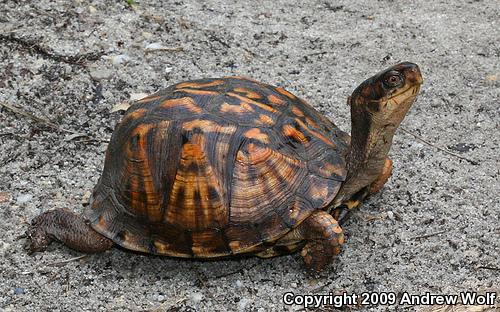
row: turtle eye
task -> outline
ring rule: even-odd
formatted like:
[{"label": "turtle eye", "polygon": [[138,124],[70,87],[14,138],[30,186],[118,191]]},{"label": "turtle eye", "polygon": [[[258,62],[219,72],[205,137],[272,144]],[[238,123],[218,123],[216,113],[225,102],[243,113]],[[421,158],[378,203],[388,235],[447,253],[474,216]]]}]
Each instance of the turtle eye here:
[{"label": "turtle eye", "polygon": [[399,73],[391,73],[391,74],[387,76],[384,80],[384,85],[385,83],[386,87],[392,88],[400,86],[402,82],[402,79]]}]

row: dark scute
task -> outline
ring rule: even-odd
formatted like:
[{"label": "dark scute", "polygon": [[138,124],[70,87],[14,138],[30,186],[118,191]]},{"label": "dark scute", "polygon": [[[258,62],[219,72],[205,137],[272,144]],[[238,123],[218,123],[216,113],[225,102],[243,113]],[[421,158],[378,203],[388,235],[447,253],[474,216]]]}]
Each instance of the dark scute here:
[{"label": "dark scute", "polygon": [[184,145],[189,142],[189,138],[188,133],[184,132],[182,132],[181,135],[182,141],[182,145]]},{"label": "dark scute", "polygon": [[148,249],[151,254],[157,254],[158,252],[158,251],[155,245],[154,246],[154,241],[152,240],[150,240],[147,246]]},{"label": "dark scute", "polygon": [[185,190],[182,186],[181,188],[179,188],[177,197],[175,199],[174,206],[177,207],[182,207],[182,205],[184,202],[184,196]]},{"label": "dark scute", "polygon": [[192,162],[188,164],[187,170],[190,172],[196,173],[200,170],[199,169],[198,163],[194,162]]},{"label": "dark scute", "polygon": [[116,234],[115,239],[122,242],[125,241],[126,237],[126,235],[127,235],[125,230],[124,230],[122,231],[121,231],[117,233]]},{"label": "dark scute", "polygon": [[198,189],[197,189],[194,191],[193,198],[194,196],[193,201],[197,203],[201,203],[202,201],[200,193]]},{"label": "dark scute", "polygon": [[209,186],[208,189],[208,193],[209,199],[211,199],[218,198],[219,194],[216,189],[213,186]]},{"label": "dark scute", "polygon": [[180,248],[181,250],[182,248],[185,253],[187,250],[187,254],[190,254],[192,258],[194,255],[192,249],[193,243],[193,239],[191,230],[185,230],[184,235],[184,239],[185,241],[184,246],[180,246]]},{"label": "dark scute", "polygon": [[182,146],[182,137],[179,135],[181,127],[181,123],[177,122],[170,122],[165,129],[159,129],[155,128],[154,135],[148,136],[147,147],[148,145],[148,161],[151,168],[152,168],[151,173],[153,179],[153,183],[157,190],[158,194],[160,194],[162,219],[167,209],[171,190],[175,181],[175,175],[180,157]]},{"label": "dark scute", "polygon": [[132,151],[136,152],[138,149],[138,144],[140,140],[140,134],[137,134],[131,138],[131,147]]}]

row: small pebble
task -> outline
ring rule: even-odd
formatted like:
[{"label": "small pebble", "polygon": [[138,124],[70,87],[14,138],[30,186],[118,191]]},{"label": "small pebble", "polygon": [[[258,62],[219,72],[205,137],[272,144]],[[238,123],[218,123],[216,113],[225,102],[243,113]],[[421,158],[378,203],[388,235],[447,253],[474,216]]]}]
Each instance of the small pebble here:
[{"label": "small pebble", "polygon": [[165,46],[158,42],[154,42],[156,43],[152,43],[145,46],[145,52],[165,51],[169,51],[173,52],[177,51],[181,51],[184,49],[181,47],[169,47]]},{"label": "small pebble", "polygon": [[198,303],[202,301],[203,297],[204,296],[200,293],[196,292],[190,295],[190,301],[194,303]]},{"label": "small pebble", "polygon": [[118,54],[120,55],[116,55],[104,57],[102,57],[108,60],[114,65],[116,66],[128,63],[131,59],[128,55],[124,54]]},{"label": "small pebble", "polygon": [[26,293],[25,292],[25,288],[21,287],[16,287],[14,290],[14,294],[18,295]]},{"label": "small pebble", "polygon": [[113,75],[112,71],[104,69],[97,69],[90,71],[90,75],[93,79],[98,80],[104,80],[108,79]]},{"label": "small pebble", "polygon": [[26,203],[32,200],[33,196],[34,195],[28,194],[22,194],[18,196],[16,200],[18,204],[21,204]]},{"label": "small pebble", "polygon": [[153,34],[148,32],[142,32],[142,36],[147,39],[149,39],[153,37]]},{"label": "small pebble", "polygon": [[3,253],[8,252],[8,250],[11,245],[12,244],[8,244],[10,243],[0,241],[0,252]]},{"label": "small pebble", "polygon": [[238,302],[238,306],[239,310],[243,310],[247,307],[249,303],[249,299],[245,298],[243,298]]},{"label": "small pebble", "polygon": [[499,75],[497,74],[491,74],[493,75],[487,75],[486,78],[488,81],[497,81],[499,77]]},{"label": "small pebble", "polygon": [[156,42],[154,43],[153,43],[146,45],[145,50],[150,51],[161,50],[165,48],[161,43],[157,42]]},{"label": "small pebble", "polygon": [[243,287],[243,282],[242,284],[241,280],[237,280],[235,283],[236,287],[239,288]]},{"label": "small pebble", "polygon": [[394,220],[395,219],[394,217],[394,213],[391,211],[387,211],[387,216],[390,220]]},{"label": "small pebble", "polygon": [[165,19],[165,17],[161,15],[153,15],[152,17],[151,15],[152,20],[153,20],[158,23],[162,23]]},{"label": "small pebble", "polygon": [[88,204],[91,196],[92,195],[91,191],[86,191],[83,195],[81,201],[82,204]]},{"label": "small pebble", "polygon": [[10,201],[12,197],[11,194],[12,193],[6,192],[0,192],[0,203],[2,203]]},{"label": "small pebble", "polygon": [[165,300],[165,296],[161,295],[158,295],[157,297],[157,301],[161,302]]},{"label": "small pebble", "polygon": [[463,253],[464,256],[468,258],[479,259],[481,255],[481,254],[478,250],[474,249],[468,249],[470,250],[465,250]]}]

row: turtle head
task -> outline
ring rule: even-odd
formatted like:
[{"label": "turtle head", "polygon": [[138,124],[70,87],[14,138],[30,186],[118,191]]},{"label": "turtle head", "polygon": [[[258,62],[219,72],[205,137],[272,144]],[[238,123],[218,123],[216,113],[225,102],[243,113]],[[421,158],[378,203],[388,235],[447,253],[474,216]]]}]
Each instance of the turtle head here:
[{"label": "turtle head", "polygon": [[381,126],[398,126],[415,100],[423,80],[418,65],[408,62],[403,62],[387,69],[366,80],[359,86],[355,90],[349,99],[349,103],[353,111],[353,118],[356,118],[359,113],[367,115],[371,119],[370,122]]},{"label": "turtle head", "polygon": [[379,178],[384,169],[395,131],[402,121],[417,97],[423,80],[418,65],[408,62],[403,62],[387,69],[366,80],[356,88],[348,100],[351,107],[351,144],[349,154],[347,158],[347,178],[336,198],[341,202],[347,200]]}]

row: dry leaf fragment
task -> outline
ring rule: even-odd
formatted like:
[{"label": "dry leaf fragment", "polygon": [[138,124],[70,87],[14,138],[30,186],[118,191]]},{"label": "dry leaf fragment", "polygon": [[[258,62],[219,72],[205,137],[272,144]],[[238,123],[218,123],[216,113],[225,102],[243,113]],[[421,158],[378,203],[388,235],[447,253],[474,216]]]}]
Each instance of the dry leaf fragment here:
[{"label": "dry leaf fragment", "polygon": [[113,112],[122,111],[126,111],[132,104],[133,106],[133,102],[139,100],[148,96],[148,94],[146,93],[131,93],[130,96],[129,100],[115,105],[111,110],[112,114]]},{"label": "dry leaf fragment", "polygon": [[12,198],[12,197],[11,193],[5,191],[1,191],[3,192],[0,192],[0,203],[2,203],[9,202]]},{"label": "dry leaf fragment", "polygon": [[130,106],[130,102],[128,101],[124,101],[124,102],[117,104],[116,105],[112,107],[111,111],[110,111],[111,113],[119,111],[126,111]]},{"label": "dry leaf fragment", "polygon": [[497,81],[498,79],[498,74],[491,74],[493,75],[487,75],[486,78],[488,81]]}]

